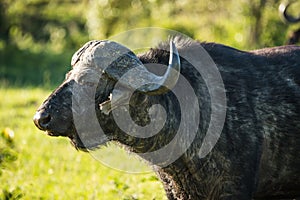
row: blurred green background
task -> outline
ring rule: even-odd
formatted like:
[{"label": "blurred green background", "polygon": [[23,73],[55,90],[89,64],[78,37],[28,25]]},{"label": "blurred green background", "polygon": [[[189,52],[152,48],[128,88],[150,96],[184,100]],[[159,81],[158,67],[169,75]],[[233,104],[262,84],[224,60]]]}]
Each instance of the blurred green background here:
[{"label": "blurred green background", "polygon": [[[88,40],[97,39],[105,39],[121,32],[136,28],[153,27],[159,27],[178,31],[198,40],[221,43],[245,50],[282,45],[286,43],[289,34],[300,27],[300,24],[287,24],[282,21],[278,11],[281,0],[171,0],[167,1],[159,0],[7,0],[0,0],[0,178],[0,200],[15,199],[124,199],[166,199],[162,186],[154,173],[138,174],[129,174],[108,168],[100,164],[86,153],[78,152],[70,145],[67,139],[61,138],[51,138],[43,134],[32,124],[32,118],[37,108],[53,89],[61,83],[70,67],[71,55]],[[132,157],[124,158],[119,155],[125,152],[114,146],[110,146],[108,151],[100,151],[115,162],[147,170],[152,170],[141,162],[133,165]],[[298,16],[300,8],[299,0],[289,10],[294,16]],[[148,38],[138,38],[142,44]]]},{"label": "blurred green background", "polygon": [[[0,80],[2,85],[33,85],[46,86],[57,85],[64,77],[64,73],[68,70],[72,53],[87,41],[93,39],[104,39],[121,32],[135,28],[149,27],[153,26],[176,30],[201,41],[211,41],[221,43],[245,50],[285,44],[289,33],[300,25],[290,25],[283,22],[279,16],[278,7],[282,1],[276,0],[224,0],[220,1],[214,0],[171,0],[167,1],[159,0],[29,0],[0,0]],[[289,11],[297,17],[300,6],[296,3]]]}]

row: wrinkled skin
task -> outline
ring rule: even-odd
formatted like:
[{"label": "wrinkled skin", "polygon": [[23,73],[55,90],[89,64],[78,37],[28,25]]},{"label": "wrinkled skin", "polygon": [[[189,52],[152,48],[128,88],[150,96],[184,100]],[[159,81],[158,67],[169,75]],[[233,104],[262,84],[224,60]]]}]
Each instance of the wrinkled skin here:
[{"label": "wrinkled skin", "polygon": [[[292,46],[279,47],[248,52],[241,51],[218,44],[208,43],[201,44],[214,60],[222,76],[226,90],[227,104],[226,121],[220,139],[210,154],[201,159],[197,156],[202,141],[209,122],[210,108],[210,101],[208,91],[200,74],[185,60],[181,58],[182,69],[181,73],[190,83],[194,89],[199,101],[200,112],[200,124],[196,137],[190,147],[183,155],[170,165],[162,167],[158,165],[153,166],[163,183],[168,199],[236,199],[240,200],[261,199],[291,199],[300,197],[300,100],[300,47]],[[172,92],[158,95],[152,95],[136,92],[130,100],[130,112],[133,119],[138,125],[148,125],[149,121],[149,108],[154,104],[159,103],[164,107],[167,113],[167,120],[162,130],[156,135],[147,139],[133,137],[123,132],[115,123],[112,115],[103,113],[98,105],[108,100],[116,81],[104,72],[97,84],[94,107],[100,124],[107,138],[103,140],[96,140],[83,144],[74,126],[72,111],[72,94],[77,95],[74,87],[77,83],[87,90],[94,86],[74,81],[75,71],[71,71],[63,84],[48,97],[38,110],[39,116],[43,116],[43,121],[36,122],[37,126],[51,135],[69,137],[75,147],[82,150],[93,149],[109,140],[116,141],[136,153],[152,151],[160,148],[169,142],[176,133],[180,119],[180,112],[178,103]],[[159,63],[168,65],[169,52],[155,49],[139,56],[139,60],[144,63]],[[182,40],[175,45],[179,46],[179,54],[189,45]],[[95,138],[92,134],[84,137]],[[180,86],[180,78],[177,82]]]}]

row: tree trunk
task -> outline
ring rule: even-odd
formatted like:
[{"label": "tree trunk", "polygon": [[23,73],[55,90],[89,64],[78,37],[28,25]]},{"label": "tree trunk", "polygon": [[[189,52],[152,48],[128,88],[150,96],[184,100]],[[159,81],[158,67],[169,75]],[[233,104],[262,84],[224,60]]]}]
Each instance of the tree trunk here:
[{"label": "tree trunk", "polygon": [[260,36],[263,28],[262,26],[263,12],[265,8],[267,0],[259,0],[258,2],[254,1],[250,0],[252,1],[249,1],[250,11],[250,15],[253,16],[253,23],[250,29],[250,44],[255,47],[260,45]]}]

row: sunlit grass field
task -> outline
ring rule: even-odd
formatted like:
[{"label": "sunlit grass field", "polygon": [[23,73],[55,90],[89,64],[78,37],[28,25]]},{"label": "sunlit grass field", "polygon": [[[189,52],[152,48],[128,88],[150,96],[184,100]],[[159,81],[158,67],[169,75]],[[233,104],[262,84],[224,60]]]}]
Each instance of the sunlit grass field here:
[{"label": "sunlit grass field", "polygon": [[[35,127],[32,121],[32,117],[36,109],[49,94],[49,90],[34,88],[23,89],[13,88],[0,88],[0,132],[2,136],[0,136],[0,199],[90,199],[144,199],[166,199],[163,189],[161,184],[153,172],[133,174],[120,171],[113,169],[102,164],[87,153],[79,152],[72,147],[67,138],[53,138],[46,135]],[[150,171],[151,169],[141,162],[132,161],[124,156],[118,148],[111,146],[98,150],[100,154],[108,154],[109,159],[123,164],[133,168],[141,168],[142,171]],[[14,133],[14,137],[11,140],[4,135],[4,130],[11,129]]]}]

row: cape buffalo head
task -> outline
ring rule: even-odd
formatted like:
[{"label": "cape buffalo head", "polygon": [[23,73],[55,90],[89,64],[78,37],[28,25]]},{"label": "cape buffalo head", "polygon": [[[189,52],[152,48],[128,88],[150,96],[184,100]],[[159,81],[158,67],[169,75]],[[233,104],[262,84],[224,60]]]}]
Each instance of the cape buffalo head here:
[{"label": "cape buffalo head", "polygon": [[[36,126],[51,136],[62,136],[69,137],[76,148],[83,150],[92,149],[103,143],[107,140],[113,139],[112,133],[117,130],[111,115],[112,110],[124,104],[124,99],[128,98],[129,91],[135,91],[134,95],[130,98],[135,98],[132,104],[137,104],[145,99],[145,96],[153,96],[163,94],[170,90],[176,83],[178,79],[180,70],[180,59],[176,48],[173,42],[170,42],[170,52],[169,65],[164,75],[160,76],[150,73],[134,53],[127,48],[115,42],[109,41],[89,41],[73,55],[71,63],[72,67],[71,71],[67,73],[65,81],[48,97],[38,109],[33,119]],[[81,136],[75,125],[75,121],[76,116],[87,116],[82,120],[76,121],[76,123],[89,124],[90,115],[94,111],[98,121],[107,137],[106,139],[101,138],[95,132],[94,127],[85,126],[85,130],[81,130]],[[112,92],[117,83],[121,86],[115,93],[113,107],[111,103]],[[121,78],[126,74],[126,78]]]}]

